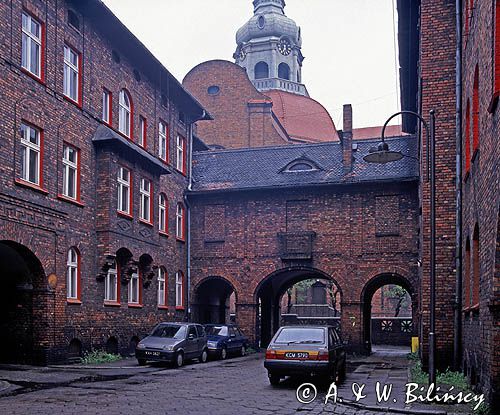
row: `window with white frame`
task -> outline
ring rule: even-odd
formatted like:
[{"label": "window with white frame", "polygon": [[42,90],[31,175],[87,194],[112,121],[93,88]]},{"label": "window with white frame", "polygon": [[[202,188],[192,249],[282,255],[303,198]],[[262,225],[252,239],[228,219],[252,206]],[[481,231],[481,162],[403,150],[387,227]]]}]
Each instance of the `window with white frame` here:
[{"label": "window with white frame", "polygon": [[63,85],[63,92],[67,97],[76,102],[79,102],[80,96],[79,98],[80,68],[80,54],[70,47],[66,45],[64,47],[64,62]]},{"label": "window with white frame", "polygon": [[118,175],[117,179],[118,183],[118,205],[117,210],[122,213],[130,215],[131,213],[131,202],[130,204],[131,196],[131,174],[129,170],[121,166],[118,171]]},{"label": "window with white frame", "polygon": [[105,123],[110,124],[111,124],[111,103],[112,97],[111,92],[105,89],[103,89],[102,102],[102,119]]},{"label": "window with white frame", "polygon": [[141,179],[140,188],[140,219],[146,222],[151,223],[151,182],[146,179]]},{"label": "window with white frame", "polygon": [[168,129],[167,124],[161,121],[159,123],[159,156],[162,160],[167,161],[168,155]]},{"label": "window with white frame", "polygon": [[32,126],[25,124],[21,124],[21,179],[36,185],[40,186],[41,170],[41,132]]},{"label": "window with white frame", "polygon": [[70,248],[68,252],[67,263],[67,299],[78,299],[79,269],[79,262],[78,253],[75,248]]},{"label": "window with white frame", "polygon": [[185,153],[185,140],[183,136],[177,135],[176,146],[176,166],[177,170],[183,173],[185,173],[186,166]]},{"label": "window with white frame", "polygon": [[185,235],[184,234],[184,207],[181,202],[177,205],[176,216],[176,237],[179,239],[183,240]]},{"label": "window with white frame", "polygon": [[184,303],[183,302],[183,275],[181,271],[177,271],[175,280],[176,284],[176,307],[183,307]]},{"label": "window with white frame", "polygon": [[164,268],[160,267],[158,270],[158,306],[166,306],[166,273]]},{"label": "window with white frame", "polygon": [[115,260],[107,272],[105,279],[105,301],[114,302],[118,302],[118,278],[117,265]]},{"label": "window with white frame", "polygon": [[146,147],[146,120],[143,116],[139,117],[139,145],[144,148]]},{"label": "window with white frame", "polygon": [[63,146],[63,195],[69,198],[76,200],[78,199],[78,187],[79,173],[78,169],[79,163],[78,159],[79,155],[79,151],[75,148],[69,145],[65,144]]},{"label": "window with white frame", "polygon": [[126,90],[122,89],[119,95],[119,131],[129,138],[131,137],[131,129],[132,109],[131,100],[129,95]]},{"label": "window with white frame", "polygon": [[167,199],[165,195],[166,194],[160,193],[159,198],[159,231],[162,232],[167,233],[168,229],[168,212]]},{"label": "window with white frame", "polygon": [[37,20],[27,13],[22,13],[22,51],[21,66],[32,74],[41,79],[42,72],[41,70],[42,38],[42,25]]},{"label": "window with white frame", "polygon": [[128,303],[131,304],[139,304],[140,300],[139,296],[140,292],[139,283],[139,274],[136,272],[132,274],[128,284]]}]

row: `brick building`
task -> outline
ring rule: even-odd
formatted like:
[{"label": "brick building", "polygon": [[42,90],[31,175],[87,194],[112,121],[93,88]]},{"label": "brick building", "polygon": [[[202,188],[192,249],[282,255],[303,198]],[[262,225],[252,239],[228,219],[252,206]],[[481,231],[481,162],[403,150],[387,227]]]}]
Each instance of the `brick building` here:
[{"label": "brick building", "polygon": [[186,232],[186,209],[183,198],[189,170],[191,123],[206,116],[202,107],[100,1],[16,1],[0,4],[0,96],[2,144],[0,148],[0,270],[5,283],[0,322],[2,337],[0,357],[11,361],[45,363],[78,354],[93,347],[126,353],[159,320],[184,319],[187,311]]}]

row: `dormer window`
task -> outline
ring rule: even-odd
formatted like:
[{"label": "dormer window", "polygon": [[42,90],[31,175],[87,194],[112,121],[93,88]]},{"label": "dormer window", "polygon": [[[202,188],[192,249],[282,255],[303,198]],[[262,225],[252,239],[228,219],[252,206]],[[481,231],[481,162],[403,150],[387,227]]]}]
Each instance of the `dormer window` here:
[{"label": "dormer window", "polygon": [[290,163],[284,168],[283,168],[282,172],[307,172],[320,170],[320,168],[313,162],[309,160],[305,159],[297,159],[299,160],[295,160]]}]

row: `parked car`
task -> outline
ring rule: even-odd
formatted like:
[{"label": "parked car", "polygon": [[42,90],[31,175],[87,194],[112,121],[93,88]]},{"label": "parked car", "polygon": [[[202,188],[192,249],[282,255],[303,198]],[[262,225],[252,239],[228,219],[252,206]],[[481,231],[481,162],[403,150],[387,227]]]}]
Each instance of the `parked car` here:
[{"label": "parked car", "polygon": [[198,324],[180,323],[160,323],[152,330],[151,334],[139,342],[136,348],[135,354],[138,361],[139,365],[144,365],[149,361],[163,361],[172,363],[176,367],[181,367],[186,360],[198,358],[200,362],[205,363],[208,357],[207,339],[204,327]]},{"label": "parked car", "polygon": [[280,328],[271,341],[266,351],[264,366],[267,370],[270,383],[275,387],[284,376],[319,375],[329,382],[341,380],[345,377],[346,369],[346,356],[344,344],[336,328],[327,326],[286,326]]},{"label": "parked car", "polygon": [[209,354],[218,358],[225,359],[229,353],[236,354],[245,355],[249,340],[236,325],[228,325],[206,324],[205,328],[207,335],[207,343]]}]

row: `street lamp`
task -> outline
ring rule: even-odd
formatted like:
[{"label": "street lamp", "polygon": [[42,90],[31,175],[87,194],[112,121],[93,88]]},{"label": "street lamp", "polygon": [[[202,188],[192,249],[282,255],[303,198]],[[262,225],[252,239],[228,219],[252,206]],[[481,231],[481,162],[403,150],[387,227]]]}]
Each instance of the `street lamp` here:
[{"label": "street lamp", "polygon": [[374,163],[383,164],[400,160],[405,156],[399,151],[390,151],[388,143],[385,142],[385,130],[389,122],[395,117],[399,115],[406,114],[412,115],[418,118],[425,128],[427,137],[427,170],[426,181],[430,181],[430,224],[431,226],[430,247],[430,314],[429,349],[429,385],[436,384],[436,369],[435,358],[436,354],[435,323],[435,298],[436,294],[435,290],[436,282],[436,253],[435,194],[435,117],[434,109],[429,112],[430,118],[429,125],[419,114],[412,111],[401,111],[394,114],[386,121],[382,129],[381,137],[381,141],[378,146],[369,150],[369,154],[364,157],[364,160],[369,163]]}]

